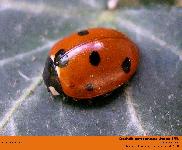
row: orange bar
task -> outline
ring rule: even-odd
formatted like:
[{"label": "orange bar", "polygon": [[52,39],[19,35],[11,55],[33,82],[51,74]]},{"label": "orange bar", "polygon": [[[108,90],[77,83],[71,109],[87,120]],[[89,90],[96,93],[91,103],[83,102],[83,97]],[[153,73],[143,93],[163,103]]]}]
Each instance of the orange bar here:
[{"label": "orange bar", "polygon": [[39,149],[55,149],[65,150],[63,149],[70,150],[123,150],[181,150],[182,148],[182,136],[1,136],[0,139],[0,149],[5,150],[10,150],[8,149],[15,150],[23,150],[32,149],[30,150]]}]

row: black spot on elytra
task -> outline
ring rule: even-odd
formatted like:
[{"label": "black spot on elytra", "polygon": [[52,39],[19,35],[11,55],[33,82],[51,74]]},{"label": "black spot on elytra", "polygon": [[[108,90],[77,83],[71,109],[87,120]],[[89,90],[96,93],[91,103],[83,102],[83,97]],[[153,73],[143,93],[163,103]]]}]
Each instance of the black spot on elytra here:
[{"label": "black spot on elytra", "polygon": [[130,58],[126,57],[122,64],[122,68],[125,73],[129,73],[130,72],[131,62]]},{"label": "black spot on elytra", "polygon": [[79,31],[78,34],[79,36],[83,36],[89,34],[88,30],[81,30],[83,31]]},{"label": "black spot on elytra", "polygon": [[96,51],[92,51],[90,54],[89,59],[90,63],[94,66],[98,66],[100,62],[100,56],[98,52]]},{"label": "black spot on elytra", "polygon": [[55,56],[62,55],[66,54],[65,53],[65,50],[64,49],[60,49],[56,54]]},{"label": "black spot on elytra", "polygon": [[55,54],[54,63],[57,67],[59,65],[59,61],[60,57],[64,55],[65,54],[65,50],[63,49],[61,49]]},{"label": "black spot on elytra", "polygon": [[89,91],[93,91],[93,85],[90,83],[86,85],[86,90]]},{"label": "black spot on elytra", "polygon": [[61,49],[56,53],[54,61],[55,66],[64,67],[68,64],[69,58],[68,60],[68,55],[66,53],[64,49]]}]

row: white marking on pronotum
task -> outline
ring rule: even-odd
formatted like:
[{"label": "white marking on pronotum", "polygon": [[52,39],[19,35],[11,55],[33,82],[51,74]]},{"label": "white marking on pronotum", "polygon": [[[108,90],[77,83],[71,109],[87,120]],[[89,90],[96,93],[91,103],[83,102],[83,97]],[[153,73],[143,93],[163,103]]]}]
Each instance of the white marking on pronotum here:
[{"label": "white marking on pronotum", "polygon": [[146,135],[146,131],[144,129],[137,113],[134,107],[132,93],[132,89],[133,88],[129,87],[125,90],[125,92],[127,107],[130,119],[129,117],[129,119],[132,126],[136,127],[138,131],[144,135]]},{"label": "white marking on pronotum", "polygon": [[153,41],[162,47],[169,49],[171,52],[178,56],[181,61],[182,59],[182,52],[179,51],[181,50],[178,50],[176,46],[168,44],[167,42],[159,38],[153,34],[153,33],[146,29],[137,25],[132,22],[128,20],[123,17],[122,16],[122,20],[117,22],[119,23],[118,24],[124,28],[125,28],[130,31],[132,31],[138,34],[139,34],[139,35],[151,40],[152,41]]},{"label": "white marking on pronotum", "polygon": [[[60,69],[57,65],[55,68],[55,69],[57,73],[59,78],[60,78]],[[50,57],[54,63],[55,55],[51,55]]]},{"label": "white marking on pronotum", "polygon": [[31,79],[20,71],[18,71],[19,75],[23,78],[28,81]]},{"label": "white marking on pronotum", "polygon": [[55,89],[54,87],[50,86],[49,89],[51,91],[52,95],[56,96],[59,95],[60,95]]},{"label": "white marking on pronotum", "polygon": [[27,52],[21,53],[16,55],[12,57],[7,58],[0,60],[0,66],[2,66],[8,63],[12,62],[16,60],[23,59],[23,58],[37,53],[40,52],[44,51],[51,47],[56,41],[50,41],[48,42],[44,45],[36,48]]},{"label": "white marking on pronotum", "polygon": [[0,131],[1,131],[11,118],[13,114],[22,103],[22,102],[26,100],[26,99],[35,89],[42,80],[42,76],[41,75],[37,77],[28,88],[24,90],[21,96],[17,99],[13,105],[7,112],[4,116],[2,120],[0,122]]}]

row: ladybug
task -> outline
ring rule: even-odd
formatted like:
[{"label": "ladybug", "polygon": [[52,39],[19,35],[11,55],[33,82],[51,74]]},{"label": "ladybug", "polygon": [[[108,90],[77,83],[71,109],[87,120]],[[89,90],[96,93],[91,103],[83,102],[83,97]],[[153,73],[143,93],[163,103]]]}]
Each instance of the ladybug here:
[{"label": "ladybug", "polygon": [[62,92],[68,96],[78,100],[81,99],[88,99],[107,94],[111,92],[125,83],[130,79],[135,72],[137,68],[139,61],[139,51],[136,45],[126,36],[124,34],[113,29],[105,28],[90,28],[92,29],[83,30],[79,32],[71,34],[71,35],[62,39],[55,44],[49,52],[48,56],[43,73],[44,82],[48,89],[52,94],[53,96],[60,95]]}]

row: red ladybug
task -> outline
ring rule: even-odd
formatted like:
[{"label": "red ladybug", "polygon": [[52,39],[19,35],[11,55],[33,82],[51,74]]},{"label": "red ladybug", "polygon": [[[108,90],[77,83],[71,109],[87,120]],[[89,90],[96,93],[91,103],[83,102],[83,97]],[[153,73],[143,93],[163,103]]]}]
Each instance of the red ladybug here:
[{"label": "red ladybug", "polygon": [[72,34],[57,42],[50,51],[45,66],[43,74],[43,78],[46,85],[48,89],[54,96],[58,95],[63,92],[70,97],[78,99],[86,99],[96,97],[110,92],[119,87],[128,81],[135,72],[137,68],[139,60],[139,52],[137,46],[127,37],[122,33],[112,29],[102,28],[93,28],[91,29],[85,30]]}]

